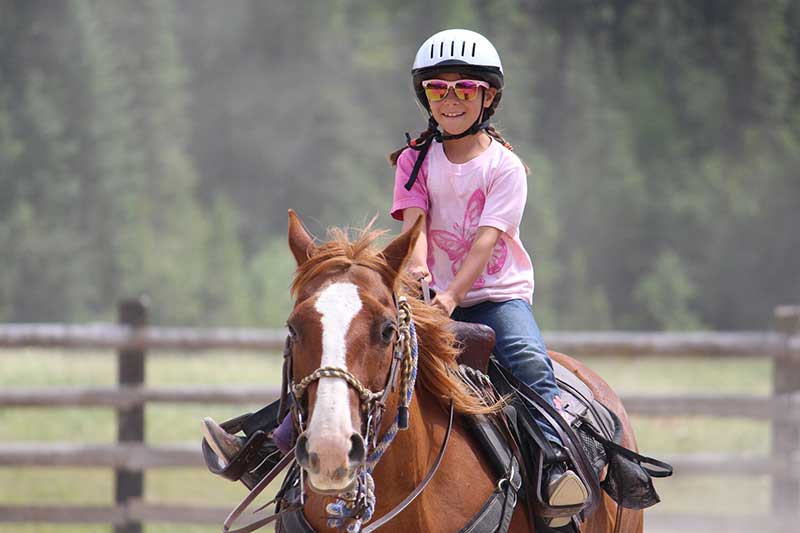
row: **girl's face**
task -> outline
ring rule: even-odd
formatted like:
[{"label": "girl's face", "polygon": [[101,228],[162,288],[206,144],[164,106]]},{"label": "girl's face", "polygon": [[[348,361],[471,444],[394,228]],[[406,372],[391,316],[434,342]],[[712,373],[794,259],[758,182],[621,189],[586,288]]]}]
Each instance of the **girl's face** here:
[{"label": "girl's face", "polygon": [[[450,135],[458,135],[470,128],[478,118],[482,110],[481,104],[483,100],[483,108],[488,108],[492,103],[497,91],[494,87],[486,89],[482,87],[478,91],[485,91],[482,99],[480,93],[472,101],[461,100],[457,97],[454,90],[450,89],[445,98],[438,101],[428,101],[433,117],[444,132]],[[449,81],[455,81],[461,79],[470,79],[470,77],[456,73],[437,74],[434,78]]]}]

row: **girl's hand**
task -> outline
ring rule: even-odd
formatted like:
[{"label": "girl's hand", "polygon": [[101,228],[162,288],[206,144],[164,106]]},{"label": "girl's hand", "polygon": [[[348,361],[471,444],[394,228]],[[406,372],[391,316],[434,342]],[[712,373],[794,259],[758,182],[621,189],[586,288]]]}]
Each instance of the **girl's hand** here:
[{"label": "girl's hand", "polygon": [[438,293],[434,299],[431,303],[431,305],[440,309],[445,312],[446,316],[450,316],[459,303],[453,295],[448,291],[445,291]]},{"label": "girl's hand", "polygon": [[414,265],[408,267],[407,271],[412,278],[417,281],[421,281],[424,277],[428,282],[432,281],[432,276],[428,270],[427,266],[421,265]]}]

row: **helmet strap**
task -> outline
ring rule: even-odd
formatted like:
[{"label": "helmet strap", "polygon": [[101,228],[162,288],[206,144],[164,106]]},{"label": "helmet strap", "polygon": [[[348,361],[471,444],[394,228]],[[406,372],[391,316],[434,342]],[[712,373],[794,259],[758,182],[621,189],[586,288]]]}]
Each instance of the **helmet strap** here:
[{"label": "helmet strap", "polygon": [[445,141],[459,139],[476,133],[489,127],[489,119],[483,120],[485,109],[483,105],[485,100],[485,91],[481,91],[481,112],[475,122],[465,131],[459,134],[453,135],[447,135],[439,130],[439,126],[429,108],[428,131],[433,132],[423,143],[416,143],[406,131],[407,146],[413,150],[420,152],[415,163],[409,178],[404,186],[405,189],[410,191],[417,178],[421,166],[434,140],[441,143]]},{"label": "helmet strap", "polygon": [[434,141],[441,142],[459,139],[472,135],[489,128],[489,119],[483,120],[483,116],[486,110],[483,106],[484,96],[481,94],[481,113],[472,125],[467,130],[462,132],[457,135],[444,135],[439,128],[439,124],[428,109],[428,130],[434,133],[423,142],[418,144],[406,131],[406,143],[411,150],[416,150],[419,154],[406,184],[403,186],[408,192],[413,187],[423,163]]}]

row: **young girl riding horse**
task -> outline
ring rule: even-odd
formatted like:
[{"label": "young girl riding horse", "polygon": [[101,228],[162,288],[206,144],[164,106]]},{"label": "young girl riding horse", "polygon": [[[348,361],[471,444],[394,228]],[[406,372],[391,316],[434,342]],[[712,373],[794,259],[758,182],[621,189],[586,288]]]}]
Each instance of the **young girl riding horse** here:
[{"label": "young girl riding horse", "polygon": [[[411,72],[417,98],[428,113],[428,129],[389,157],[397,167],[391,215],[402,222],[404,233],[421,217],[426,221],[410,258],[408,270],[416,279],[429,281],[436,294],[432,304],[456,320],[485,324],[495,331],[497,340],[494,356],[519,379],[560,410],[560,394],[553,372],[553,367],[531,309],[534,281],[532,262],[521,240],[519,228],[527,194],[526,168],[509,145],[489,122],[502,96],[504,75],[498,52],[484,36],[468,30],[451,29],[437,33],[424,42],[417,53]],[[551,507],[572,507],[584,504],[589,492],[566,462],[552,464],[544,477],[544,493]],[[208,418],[202,424],[207,440],[219,457],[232,458],[242,446],[242,438],[229,435]],[[272,436],[284,453],[290,448],[292,436],[291,422],[288,416]],[[554,429],[542,419],[536,419],[541,430],[558,450],[563,445]],[[570,516],[560,516],[549,520],[551,528],[568,525]]]},{"label": "young girl riding horse", "polygon": [[[410,259],[409,271],[419,280],[427,280],[436,294],[432,304],[456,320],[484,324],[495,330],[497,341],[494,356],[518,378],[560,410],[560,398],[553,367],[532,311],[534,280],[533,264],[521,240],[520,225],[527,196],[526,167],[489,121],[498,106],[504,87],[504,74],[499,55],[489,39],[469,30],[449,29],[433,35],[420,46],[411,71],[416,97],[428,113],[428,128],[390,156],[391,163],[397,166],[391,215],[402,222],[404,232],[422,215],[426,224]],[[545,493],[551,506],[578,505],[587,499],[587,490],[565,462],[554,465],[545,477]],[[558,448],[563,445],[553,428],[542,419],[537,420],[541,430]],[[549,521],[552,528],[566,525],[571,518],[562,516]]]}]

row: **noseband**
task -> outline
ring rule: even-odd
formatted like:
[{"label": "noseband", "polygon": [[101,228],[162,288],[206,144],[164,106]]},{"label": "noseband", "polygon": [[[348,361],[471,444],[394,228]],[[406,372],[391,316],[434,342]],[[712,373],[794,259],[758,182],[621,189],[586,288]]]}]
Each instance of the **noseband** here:
[{"label": "noseband", "polygon": [[397,311],[396,323],[397,335],[393,345],[393,357],[384,388],[380,391],[374,392],[365,387],[356,376],[344,368],[332,366],[320,367],[297,383],[291,377],[291,410],[300,433],[304,430],[303,423],[305,412],[303,405],[306,391],[310,384],[322,378],[341,378],[358,393],[360,409],[371,423],[366,426],[365,442],[369,442],[366,437],[370,434],[374,437],[379,426],[389,393],[396,389],[397,374],[402,363],[402,378],[400,388],[400,404],[398,412],[398,425],[400,429],[406,429],[408,425],[408,405],[410,401],[409,386],[413,387],[411,375],[416,365],[412,356],[411,327],[411,314],[406,296],[395,298]]},{"label": "noseband", "polygon": [[[332,528],[343,528],[349,531],[360,531],[362,523],[371,520],[375,506],[374,482],[371,473],[399,430],[408,429],[408,407],[410,403],[416,378],[418,354],[415,331],[408,302],[405,296],[398,298],[394,296],[396,304],[396,320],[397,336],[394,342],[392,359],[384,389],[374,392],[365,387],[356,376],[344,368],[330,366],[320,367],[297,383],[290,377],[291,412],[298,436],[305,431],[306,412],[303,406],[306,392],[310,384],[322,378],[341,378],[358,393],[360,409],[362,413],[362,436],[368,452],[365,463],[358,467],[355,487],[339,495],[338,499],[326,507],[328,515],[328,526]],[[378,433],[389,394],[397,389],[397,377],[402,372],[399,389],[398,412],[394,422],[378,442]],[[304,486],[302,479],[303,471],[301,467],[300,487]],[[301,505],[303,497],[301,488]]]}]

